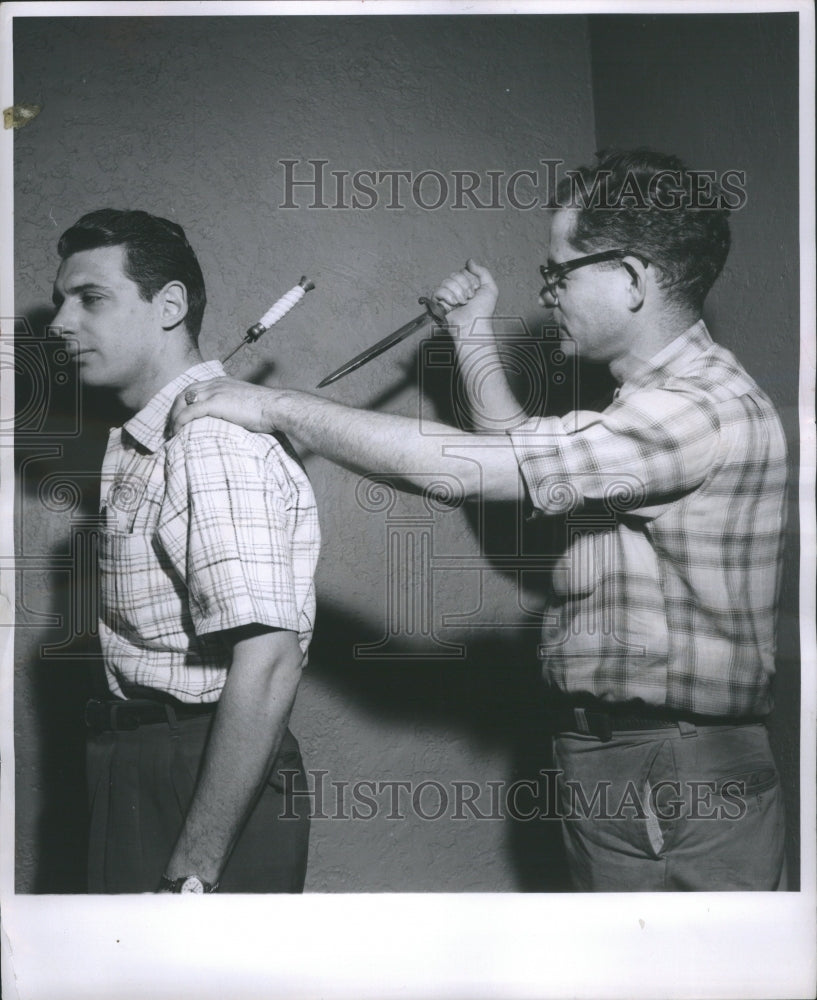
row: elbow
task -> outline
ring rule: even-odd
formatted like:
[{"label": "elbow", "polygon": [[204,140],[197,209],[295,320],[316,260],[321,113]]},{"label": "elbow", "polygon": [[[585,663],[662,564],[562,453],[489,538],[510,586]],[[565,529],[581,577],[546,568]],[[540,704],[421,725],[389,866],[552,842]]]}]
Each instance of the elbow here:
[{"label": "elbow", "polygon": [[297,657],[278,657],[268,662],[267,667],[259,681],[255,691],[254,698],[259,716],[271,722],[277,719],[288,718],[296,699],[303,668],[303,656]]},{"label": "elbow", "polygon": [[305,658],[300,646],[298,635],[295,631],[270,628],[266,626],[252,626],[242,631],[246,638],[235,644],[230,673],[234,680],[246,688],[259,703],[274,701],[283,694],[287,696],[296,691],[302,674]]},{"label": "elbow", "polygon": [[283,690],[296,690],[300,682],[305,662],[305,657],[296,641],[295,646],[291,646],[285,651],[280,651],[270,662],[266,677],[268,690],[273,697],[276,692]]},{"label": "elbow", "polygon": [[422,489],[423,495],[435,506],[455,509],[464,503],[478,501],[484,497],[484,487],[482,469],[476,463],[469,462],[459,465],[455,471],[440,473],[438,478],[430,482],[427,478],[424,483],[417,483]]}]

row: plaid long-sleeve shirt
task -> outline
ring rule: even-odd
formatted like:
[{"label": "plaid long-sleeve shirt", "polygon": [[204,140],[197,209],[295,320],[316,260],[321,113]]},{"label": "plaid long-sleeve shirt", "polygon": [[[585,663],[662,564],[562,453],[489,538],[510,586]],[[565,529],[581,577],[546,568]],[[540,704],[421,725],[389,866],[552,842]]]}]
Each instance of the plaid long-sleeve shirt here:
[{"label": "plaid long-sleeve shirt", "polygon": [[165,430],[173,400],[188,384],[225,374],[218,361],[196,365],[163,388],[147,405],[120,428],[112,429],[103,465],[101,497],[103,528],[100,534],[101,611],[100,636],[109,686],[115,695],[124,696],[144,688],[165,692],[188,704],[218,700],[232,655],[219,634],[237,626],[256,624],[296,631],[304,656],[311,638],[315,609],[314,573],[321,541],[312,487],[299,463],[274,436],[250,433],[234,424],[208,417],[189,423],[173,438]]},{"label": "plaid long-sleeve shirt", "polygon": [[771,709],[770,681],[774,671],[775,621],[785,510],[786,444],[775,408],[730,352],[713,342],[701,321],[659,353],[620,388],[613,403],[601,413],[576,411],[563,418],[531,418],[510,434],[532,505],[544,513],[566,515],[566,548],[553,572],[552,596],[545,613],[540,651],[546,680],[566,693],[591,695],[613,703],[633,700],[690,712],[728,716],[763,715]]}]

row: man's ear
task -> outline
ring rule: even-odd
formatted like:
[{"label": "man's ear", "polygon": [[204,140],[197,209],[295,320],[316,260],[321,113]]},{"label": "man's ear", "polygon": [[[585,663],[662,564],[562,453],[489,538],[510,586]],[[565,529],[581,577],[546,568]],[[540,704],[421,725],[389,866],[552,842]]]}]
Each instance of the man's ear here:
[{"label": "man's ear", "polygon": [[161,289],[158,295],[162,325],[165,330],[173,329],[185,319],[188,310],[187,291],[184,283],[177,281],[171,281]]},{"label": "man's ear", "polygon": [[633,256],[626,256],[622,261],[630,280],[627,289],[627,306],[634,312],[640,309],[646,296],[647,284],[647,267],[643,261]]}]

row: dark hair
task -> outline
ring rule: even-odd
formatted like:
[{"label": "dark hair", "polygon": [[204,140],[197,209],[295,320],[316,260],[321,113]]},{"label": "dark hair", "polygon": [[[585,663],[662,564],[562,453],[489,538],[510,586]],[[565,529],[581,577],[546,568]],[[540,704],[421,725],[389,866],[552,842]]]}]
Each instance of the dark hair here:
[{"label": "dark hair", "polygon": [[[658,283],[669,299],[699,312],[706,296],[723,268],[730,248],[729,213],[722,191],[708,173],[690,171],[678,157],[640,148],[632,151],[604,150],[596,154],[597,164],[570,171],[562,178],[557,193],[558,205],[579,209],[570,242],[582,251],[622,248],[642,253],[658,270]],[[701,190],[701,177],[707,182],[706,191]]]},{"label": "dark hair", "polygon": [[58,252],[62,260],[76,253],[101,247],[121,246],[125,248],[125,273],[137,285],[141,298],[149,302],[169,281],[180,281],[187,289],[188,310],[185,319],[186,329],[195,342],[198,337],[206,304],[204,280],[198,261],[181,227],[174,222],[136,210],[100,209],[83,216],[59,238]]}]

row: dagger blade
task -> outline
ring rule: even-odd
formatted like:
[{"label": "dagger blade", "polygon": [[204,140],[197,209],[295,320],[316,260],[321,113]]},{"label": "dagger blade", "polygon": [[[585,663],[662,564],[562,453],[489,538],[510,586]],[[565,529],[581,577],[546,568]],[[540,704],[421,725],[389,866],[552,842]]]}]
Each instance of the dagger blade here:
[{"label": "dagger blade", "polygon": [[445,314],[447,307],[441,301],[422,298],[419,301],[427,306],[425,311],[376,343],[351,359],[318,383],[317,388],[322,388],[353,372],[400,342],[430,322],[435,322],[440,325],[445,325]]}]

